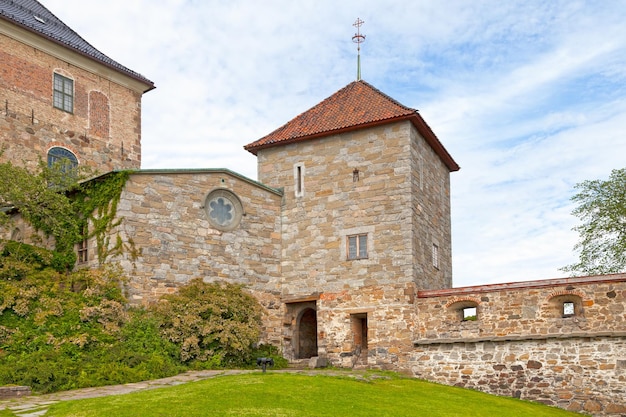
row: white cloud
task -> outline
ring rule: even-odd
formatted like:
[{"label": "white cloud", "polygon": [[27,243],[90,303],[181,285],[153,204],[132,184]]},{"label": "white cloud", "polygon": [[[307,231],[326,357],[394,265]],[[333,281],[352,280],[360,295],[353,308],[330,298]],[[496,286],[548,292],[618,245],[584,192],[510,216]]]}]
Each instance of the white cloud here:
[{"label": "white cloud", "polygon": [[356,72],[356,47],[351,41],[357,16],[366,22],[361,29],[367,38],[362,47],[362,78],[405,105],[417,108],[463,169],[452,176],[454,282],[456,286],[563,276],[558,269],[574,260],[572,249],[577,237],[570,229],[577,222],[570,214],[573,185],[585,179],[606,178],[612,169],[624,167],[626,112],[626,8],[619,2],[571,1],[509,1],[383,2],[371,0],[268,1],[118,0],[42,0],[50,10],[105,54],[154,81],[157,87],[143,98],[143,168],[225,167],[256,179],[256,161],[242,146],[260,138],[354,80]]}]

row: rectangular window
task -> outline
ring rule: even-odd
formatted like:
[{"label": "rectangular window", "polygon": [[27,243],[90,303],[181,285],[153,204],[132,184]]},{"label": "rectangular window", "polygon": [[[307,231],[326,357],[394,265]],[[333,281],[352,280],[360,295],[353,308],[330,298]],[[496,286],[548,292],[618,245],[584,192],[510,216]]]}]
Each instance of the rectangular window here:
[{"label": "rectangular window", "polygon": [[54,75],[53,88],[53,106],[64,111],[71,113],[73,112],[73,80],[55,73]]},{"label": "rectangular window", "polygon": [[367,234],[361,234],[357,235],[347,236],[347,254],[349,260],[361,259],[365,259],[368,257],[367,246]]},{"label": "rectangular window", "polygon": [[467,307],[462,309],[462,316],[463,316],[462,320],[465,321],[476,321],[477,319],[477,308],[475,307]]},{"label": "rectangular window", "polygon": [[83,231],[83,240],[77,244],[77,259],[78,263],[84,263],[88,262],[88,226],[84,224]]},{"label": "rectangular window", "polygon": [[294,182],[295,196],[300,197],[304,196],[304,178],[305,172],[303,164],[295,164],[294,167]]},{"label": "rectangular window", "polygon": [[439,269],[439,249],[437,245],[435,244],[433,244],[432,249],[432,259],[433,267]]},{"label": "rectangular window", "polygon": [[566,317],[570,317],[575,315],[575,310],[574,303],[572,302],[564,302],[563,305],[563,316]]},{"label": "rectangular window", "polygon": [[86,239],[78,243],[77,253],[78,263],[84,263],[88,262],[88,243]]}]

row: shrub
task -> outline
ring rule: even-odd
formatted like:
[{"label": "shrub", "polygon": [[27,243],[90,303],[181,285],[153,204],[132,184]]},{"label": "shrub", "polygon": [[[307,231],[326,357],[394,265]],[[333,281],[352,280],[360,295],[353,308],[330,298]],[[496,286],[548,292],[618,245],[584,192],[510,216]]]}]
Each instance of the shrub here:
[{"label": "shrub", "polygon": [[241,366],[250,360],[253,346],[258,340],[260,332],[262,308],[255,298],[243,291],[241,286],[229,284],[206,283],[199,279],[193,279],[176,294],[164,296],[162,301],[153,306],[152,310],[159,321],[162,335],[179,347],[180,360],[185,363],[200,361],[193,366],[202,367]]}]

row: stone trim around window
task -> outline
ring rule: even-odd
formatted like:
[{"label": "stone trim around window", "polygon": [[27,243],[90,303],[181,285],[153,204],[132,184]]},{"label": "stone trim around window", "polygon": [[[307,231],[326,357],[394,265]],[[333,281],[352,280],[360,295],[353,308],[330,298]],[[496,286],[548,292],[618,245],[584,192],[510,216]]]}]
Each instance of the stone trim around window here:
[{"label": "stone trim around window", "polygon": [[294,191],[295,197],[303,197],[305,192],[304,183],[305,167],[303,163],[298,163],[293,165],[294,173]]},{"label": "stone trim around window", "polygon": [[238,227],[244,213],[241,201],[234,193],[227,189],[219,188],[213,190],[206,196],[204,208],[211,226],[220,231],[231,231]]},{"label": "stone trim around window", "polygon": [[350,235],[346,237],[346,242],[347,246],[346,251],[348,260],[368,259],[368,233],[362,234]]},{"label": "stone trim around window", "polygon": [[[375,255],[374,240],[374,226],[361,226],[342,230],[340,234],[343,243],[340,246],[340,260],[342,261],[365,260],[372,259],[372,255]],[[355,256],[355,252],[350,253],[350,243],[351,238],[356,239],[356,257],[350,257]],[[363,245],[364,244],[363,251],[359,252],[359,245]]]}]

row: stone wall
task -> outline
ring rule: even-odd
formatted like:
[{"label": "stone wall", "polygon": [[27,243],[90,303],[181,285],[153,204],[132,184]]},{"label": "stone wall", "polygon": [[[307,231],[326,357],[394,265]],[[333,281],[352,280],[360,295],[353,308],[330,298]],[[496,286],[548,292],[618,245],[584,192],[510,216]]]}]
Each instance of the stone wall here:
[{"label": "stone wall", "polygon": [[[417,329],[413,343],[414,349],[407,357],[406,369],[418,377],[452,385],[457,385],[496,394],[537,401],[575,411],[581,411],[599,415],[626,415],[626,274],[613,275],[501,284],[427,291],[419,291],[416,301]],[[463,320],[462,310],[466,308],[476,308],[476,320]],[[564,314],[563,303],[573,303],[574,314]]]},{"label": "stone wall", "polygon": [[[11,27],[5,22],[0,22],[3,26],[0,31],[0,90],[0,137],[4,152],[0,157],[0,161],[11,161],[15,164],[35,167],[40,159],[46,161],[48,149],[57,146],[66,148],[75,154],[80,164],[95,168],[101,172],[124,168],[139,168],[141,160],[141,98],[143,91],[136,83],[124,84],[121,76],[75,53],[65,50],[42,38],[31,36],[25,31]],[[72,114],[53,107],[52,98],[54,72],[74,80],[74,108]]]},{"label": "stone wall", "polygon": [[415,285],[422,289],[448,288],[452,286],[451,212],[450,203],[450,175],[449,170],[434,151],[418,133],[415,129],[411,129],[411,168],[410,172],[412,199],[411,206],[413,213],[412,219],[413,227],[412,239],[413,253],[413,273]]},{"label": "stone wall", "polygon": [[[449,220],[442,221],[443,217],[449,217],[449,202],[445,205],[448,209],[436,210],[434,206],[442,202],[438,199],[430,199],[426,194],[439,191],[440,184],[447,184],[448,173],[441,162],[434,161],[435,155],[418,135],[411,123],[407,121],[276,147],[258,150],[259,181],[270,186],[284,188],[284,203],[282,213],[282,251],[283,295],[306,295],[320,291],[336,292],[344,289],[413,282],[423,288],[445,288],[451,284],[451,263],[444,257],[449,256]],[[346,260],[347,236],[367,234],[368,253],[366,259]],[[442,245],[440,269],[432,267],[431,252],[434,235]],[[415,154],[423,155],[424,171],[415,171]],[[413,183],[424,184],[418,196],[414,196]],[[418,201],[423,211],[415,213],[414,202]],[[420,172],[429,174],[423,179],[416,178]],[[418,239],[427,239],[426,244],[413,239],[417,233]],[[421,144],[413,148],[417,140]],[[417,268],[414,261],[421,262]]]},{"label": "stone wall", "polygon": [[[281,193],[227,170],[144,170],[131,175],[125,186],[118,205],[117,216],[122,223],[111,232],[111,245],[118,234],[126,246],[124,253],[111,261],[118,261],[131,279],[127,290],[131,303],[147,303],[155,301],[163,294],[171,293],[191,279],[200,277],[207,281],[219,281],[242,284],[260,300],[267,312],[267,329],[264,339],[280,346],[280,336],[275,329],[281,329],[279,304],[280,284],[280,219]],[[205,198],[214,189],[231,190],[241,201],[244,213],[239,224],[233,231],[220,231],[210,224],[205,206]],[[90,252],[95,253],[95,241],[90,243]],[[92,263],[97,262],[91,254]]]},{"label": "stone wall", "polygon": [[[319,319],[325,324],[318,334],[320,356],[325,356],[334,366],[345,367],[363,366],[372,368],[398,370],[402,365],[404,355],[410,350],[412,337],[414,333],[414,308],[412,304],[414,290],[412,284],[406,286],[389,284],[384,286],[371,286],[354,289],[347,288],[340,292],[320,294],[317,308]],[[353,321],[359,318],[367,322],[367,335],[360,334]],[[358,344],[366,339],[361,351],[357,351]]]}]

